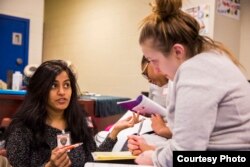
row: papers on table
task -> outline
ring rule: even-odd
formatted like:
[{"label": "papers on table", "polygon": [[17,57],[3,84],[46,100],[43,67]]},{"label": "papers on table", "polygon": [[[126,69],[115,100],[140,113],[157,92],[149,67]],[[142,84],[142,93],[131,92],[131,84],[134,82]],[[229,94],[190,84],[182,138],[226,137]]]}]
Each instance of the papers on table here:
[{"label": "papers on table", "polygon": [[123,151],[119,152],[93,152],[92,155],[95,161],[100,161],[115,160],[125,160],[134,159],[137,157],[135,156],[134,156],[130,153],[132,152],[126,151]]}]

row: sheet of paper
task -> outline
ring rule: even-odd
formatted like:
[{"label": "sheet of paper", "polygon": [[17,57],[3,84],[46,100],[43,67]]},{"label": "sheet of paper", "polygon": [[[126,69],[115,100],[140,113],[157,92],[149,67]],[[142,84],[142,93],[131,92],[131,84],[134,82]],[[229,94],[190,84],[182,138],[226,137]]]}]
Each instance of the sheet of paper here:
[{"label": "sheet of paper", "polygon": [[120,160],[135,159],[136,157],[137,156],[133,156],[130,151],[122,151],[118,152],[93,152],[92,155],[95,161],[100,161],[115,160]]},{"label": "sheet of paper", "polygon": [[120,164],[108,163],[104,163],[96,162],[98,163],[91,162],[89,162],[85,164],[85,167],[152,167],[150,166],[140,165],[126,164]]}]

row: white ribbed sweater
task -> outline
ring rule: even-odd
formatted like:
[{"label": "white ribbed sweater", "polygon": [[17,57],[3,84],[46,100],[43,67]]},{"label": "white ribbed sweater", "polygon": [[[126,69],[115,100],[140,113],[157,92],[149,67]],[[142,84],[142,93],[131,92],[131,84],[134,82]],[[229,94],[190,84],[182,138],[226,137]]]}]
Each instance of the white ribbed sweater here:
[{"label": "white ribbed sweater", "polygon": [[218,52],[206,52],[195,56],[184,62],[179,68],[174,78],[172,91],[170,93],[170,102],[168,110],[168,121],[173,133],[173,138],[167,141],[165,146],[157,149],[153,155],[153,159],[154,165],[167,167],[172,165],[172,151],[177,150],[250,150],[250,85],[242,73],[232,62],[228,57],[217,53]]}]

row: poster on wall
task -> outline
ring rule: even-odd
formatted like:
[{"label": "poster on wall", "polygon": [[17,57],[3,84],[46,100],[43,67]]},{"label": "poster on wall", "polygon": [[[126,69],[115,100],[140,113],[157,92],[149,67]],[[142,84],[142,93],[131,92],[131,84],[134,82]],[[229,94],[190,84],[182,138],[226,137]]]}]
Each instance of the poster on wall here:
[{"label": "poster on wall", "polygon": [[239,20],[240,18],[240,0],[217,0],[217,12],[222,15],[232,18],[237,19]]},{"label": "poster on wall", "polygon": [[208,35],[209,33],[209,23],[210,13],[210,9],[209,5],[199,5],[197,6],[185,9],[185,13],[186,12],[192,16],[199,22],[200,26],[200,34],[203,35]]},{"label": "poster on wall", "polygon": [[12,35],[12,44],[15,45],[22,45],[22,34],[21,33],[13,32]]}]

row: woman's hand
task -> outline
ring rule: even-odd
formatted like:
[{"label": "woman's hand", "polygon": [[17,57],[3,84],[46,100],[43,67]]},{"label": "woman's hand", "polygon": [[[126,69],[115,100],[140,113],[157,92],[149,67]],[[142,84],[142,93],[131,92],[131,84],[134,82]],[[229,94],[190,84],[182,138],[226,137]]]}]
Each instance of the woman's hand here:
[{"label": "woman's hand", "polygon": [[52,150],[50,160],[45,166],[46,167],[69,167],[71,166],[71,162],[69,158],[67,153],[68,149],[66,147],[60,148],[56,147],[56,148]]},{"label": "woman's hand", "polygon": [[150,150],[154,150],[156,146],[148,145],[145,140],[142,136],[134,135],[130,135],[132,136],[128,136],[128,147],[129,151],[133,154],[131,155],[138,155],[145,151]]},{"label": "woman's hand", "polygon": [[167,138],[171,138],[172,136],[172,134],[169,128],[167,127],[165,123],[166,123],[163,119],[159,114],[155,114],[157,115],[151,115],[151,119],[152,125],[151,123],[152,128],[157,135]]},{"label": "woman's hand", "polygon": [[151,150],[147,150],[149,151],[146,151],[139,155],[135,160],[136,163],[140,165],[152,165],[153,167],[152,157],[153,151]]},{"label": "woman's hand", "polygon": [[135,124],[139,122],[140,122],[139,117],[140,116],[139,113],[133,113],[133,116],[130,116],[128,117],[124,120],[119,121],[114,125],[114,129],[122,130],[130,127],[133,127],[134,125]]},{"label": "woman's hand", "polygon": [[133,127],[136,123],[140,122],[139,117],[139,113],[135,114],[137,113],[133,113],[133,116],[130,116],[123,120],[119,121],[114,125],[113,129],[109,135],[110,138],[115,139],[120,131],[121,131],[127,128]]}]

